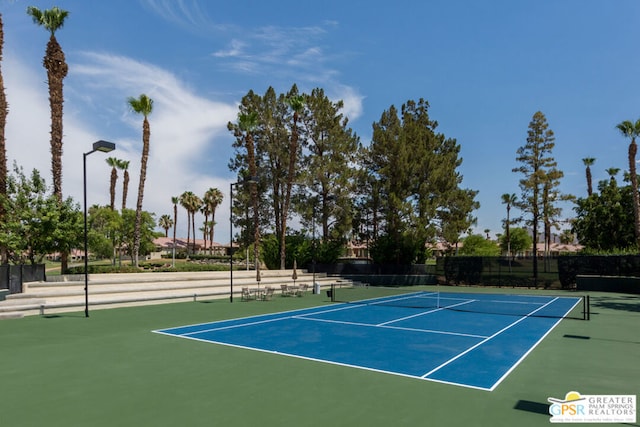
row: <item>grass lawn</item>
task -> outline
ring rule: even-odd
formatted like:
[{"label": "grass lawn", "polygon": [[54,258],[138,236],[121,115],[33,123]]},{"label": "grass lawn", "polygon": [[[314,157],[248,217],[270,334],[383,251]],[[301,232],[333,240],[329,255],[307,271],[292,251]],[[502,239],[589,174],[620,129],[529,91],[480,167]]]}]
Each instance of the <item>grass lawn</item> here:
[{"label": "grass lawn", "polygon": [[310,295],[303,298],[276,298],[269,302],[233,302],[218,300],[92,311],[89,319],[78,313],[0,321],[0,425],[5,426],[255,426],[419,426],[549,426],[548,397],[563,398],[569,390],[587,394],[640,394],[640,295],[591,293],[592,321],[563,320],[493,393],[271,354],[170,337],[150,332],[156,329],[328,304],[326,295]]}]

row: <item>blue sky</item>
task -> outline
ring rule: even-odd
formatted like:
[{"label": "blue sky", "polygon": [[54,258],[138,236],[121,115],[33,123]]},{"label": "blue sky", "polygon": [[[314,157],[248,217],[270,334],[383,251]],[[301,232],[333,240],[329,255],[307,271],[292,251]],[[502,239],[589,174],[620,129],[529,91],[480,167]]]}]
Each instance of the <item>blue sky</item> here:
[{"label": "blue sky", "polygon": [[[270,86],[284,93],[295,83],[306,93],[319,86],[334,100],[342,99],[352,127],[365,145],[370,142],[373,122],[392,105],[399,107],[408,100],[428,99],[431,118],[439,122],[439,130],[461,144],[463,187],[479,190],[478,231],[499,232],[506,210],[499,197],[504,193],[520,193],[517,174],[513,173],[517,149],[525,143],[528,125],[535,111],[542,110],[556,136],[554,155],[565,176],[561,183],[561,191],[583,197],[587,191],[582,158],[595,156],[594,183],[607,177],[606,169],[614,166],[626,171],[628,142],[616,132],[615,125],[623,120],[640,118],[640,57],[638,52],[640,4],[637,0],[514,0],[346,1],[234,1],[177,0],[43,1],[0,0],[5,32],[2,68],[10,109],[7,128],[7,155],[28,170],[38,168],[51,184],[50,174],[48,93],[42,60],[49,33],[34,24],[24,10],[30,5],[45,9],[57,5],[71,13],[56,36],[66,55],[70,73],[65,80],[63,181],[63,194],[82,200],[82,156],[98,138],[116,142],[117,150],[109,155],[131,161],[128,206],[134,208],[138,183],[142,118],[130,113],[125,99],[145,93],[155,100],[151,117],[151,149],[143,208],[159,215],[172,213],[171,197],[188,190],[201,194],[212,186],[221,189],[226,197],[217,214],[216,242],[228,243],[228,188],[233,176],[226,165],[233,154],[227,122],[236,120],[238,102],[250,89],[262,94]],[[109,169],[101,152],[87,158],[89,203],[108,204]],[[184,213],[180,211],[178,233],[186,236]],[[573,214],[569,203],[562,214],[566,218]]]}]

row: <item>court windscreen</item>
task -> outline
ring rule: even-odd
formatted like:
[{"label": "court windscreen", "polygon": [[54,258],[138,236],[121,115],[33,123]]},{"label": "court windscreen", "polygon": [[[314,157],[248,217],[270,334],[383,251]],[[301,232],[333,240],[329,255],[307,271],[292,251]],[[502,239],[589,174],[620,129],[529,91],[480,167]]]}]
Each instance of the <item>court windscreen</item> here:
[{"label": "court windscreen", "polygon": [[357,286],[347,287],[334,284],[331,289],[331,298],[333,302],[370,305],[380,307],[402,307],[429,310],[448,310],[518,316],[561,318],[570,318],[584,320],[589,320],[589,305],[588,296],[570,296],[502,294],[494,293],[467,293],[432,291],[418,290],[410,288],[403,288],[372,286]]}]

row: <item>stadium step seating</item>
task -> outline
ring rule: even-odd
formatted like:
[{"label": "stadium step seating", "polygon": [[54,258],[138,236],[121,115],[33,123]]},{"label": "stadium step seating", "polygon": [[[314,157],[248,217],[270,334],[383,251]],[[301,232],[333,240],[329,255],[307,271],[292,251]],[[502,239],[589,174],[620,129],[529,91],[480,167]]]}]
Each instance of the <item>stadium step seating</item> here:
[{"label": "stadium step seating", "polygon": [[[175,273],[171,272],[149,273],[89,274],[89,299],[90,309],[167,303],[229,297],[230,288],[229,271],[199,272]],[[27,315],[44,315],[63,312],[82,311],[85,303],[84,276],[75,275],[64,280],[57,276],[53,281],[24,283],[24,293],[7,295],[5,301],[0,301],[0,319],[20,317]],[[261,270],[261,281],[257,283],[255,271],[234,270],[233,278],[234,294],[239,300],[242,287],[254,288],[271,286],[279,289],[281,284],[292,284],[292,270]],[[336,279],[316,272],[316,282],[323,288],[329,288]],[[313,274],[304,270],[297,270],[297,283],[312,283]]]}]

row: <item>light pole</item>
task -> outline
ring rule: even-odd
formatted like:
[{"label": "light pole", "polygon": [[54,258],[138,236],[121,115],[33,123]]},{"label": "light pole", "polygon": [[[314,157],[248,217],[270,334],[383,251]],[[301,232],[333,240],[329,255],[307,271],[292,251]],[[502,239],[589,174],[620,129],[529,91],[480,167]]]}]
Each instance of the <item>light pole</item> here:
[{"label": "light pole", "polygon": [[109,152],[115,150],[115,144],[104,140],[100,140],[93,143],[93,149],[89,152],[83,154],[83,184],[84,206],[84,279],[85,285],[84,289],[85,293],[85,317],[89,317],[88,288],[88,242],[87,219],[87,189],[86,166],[86,157],[96,151],[105,152]]},{"label": "light pole", "polygon": [[[257,177],[248,177],[247,179],[233,183],[230,183],[230,210],[229,225],[230,235],[229,248],[230,270],[230,302],[233,303],[233,250],[232,246],[233,238],[233,187],[239,185],[243,185],[249,183],[257,183]],[[255,260],[256,264],[259,261]],[[257,245],[257,242],[253,243]]]}]

